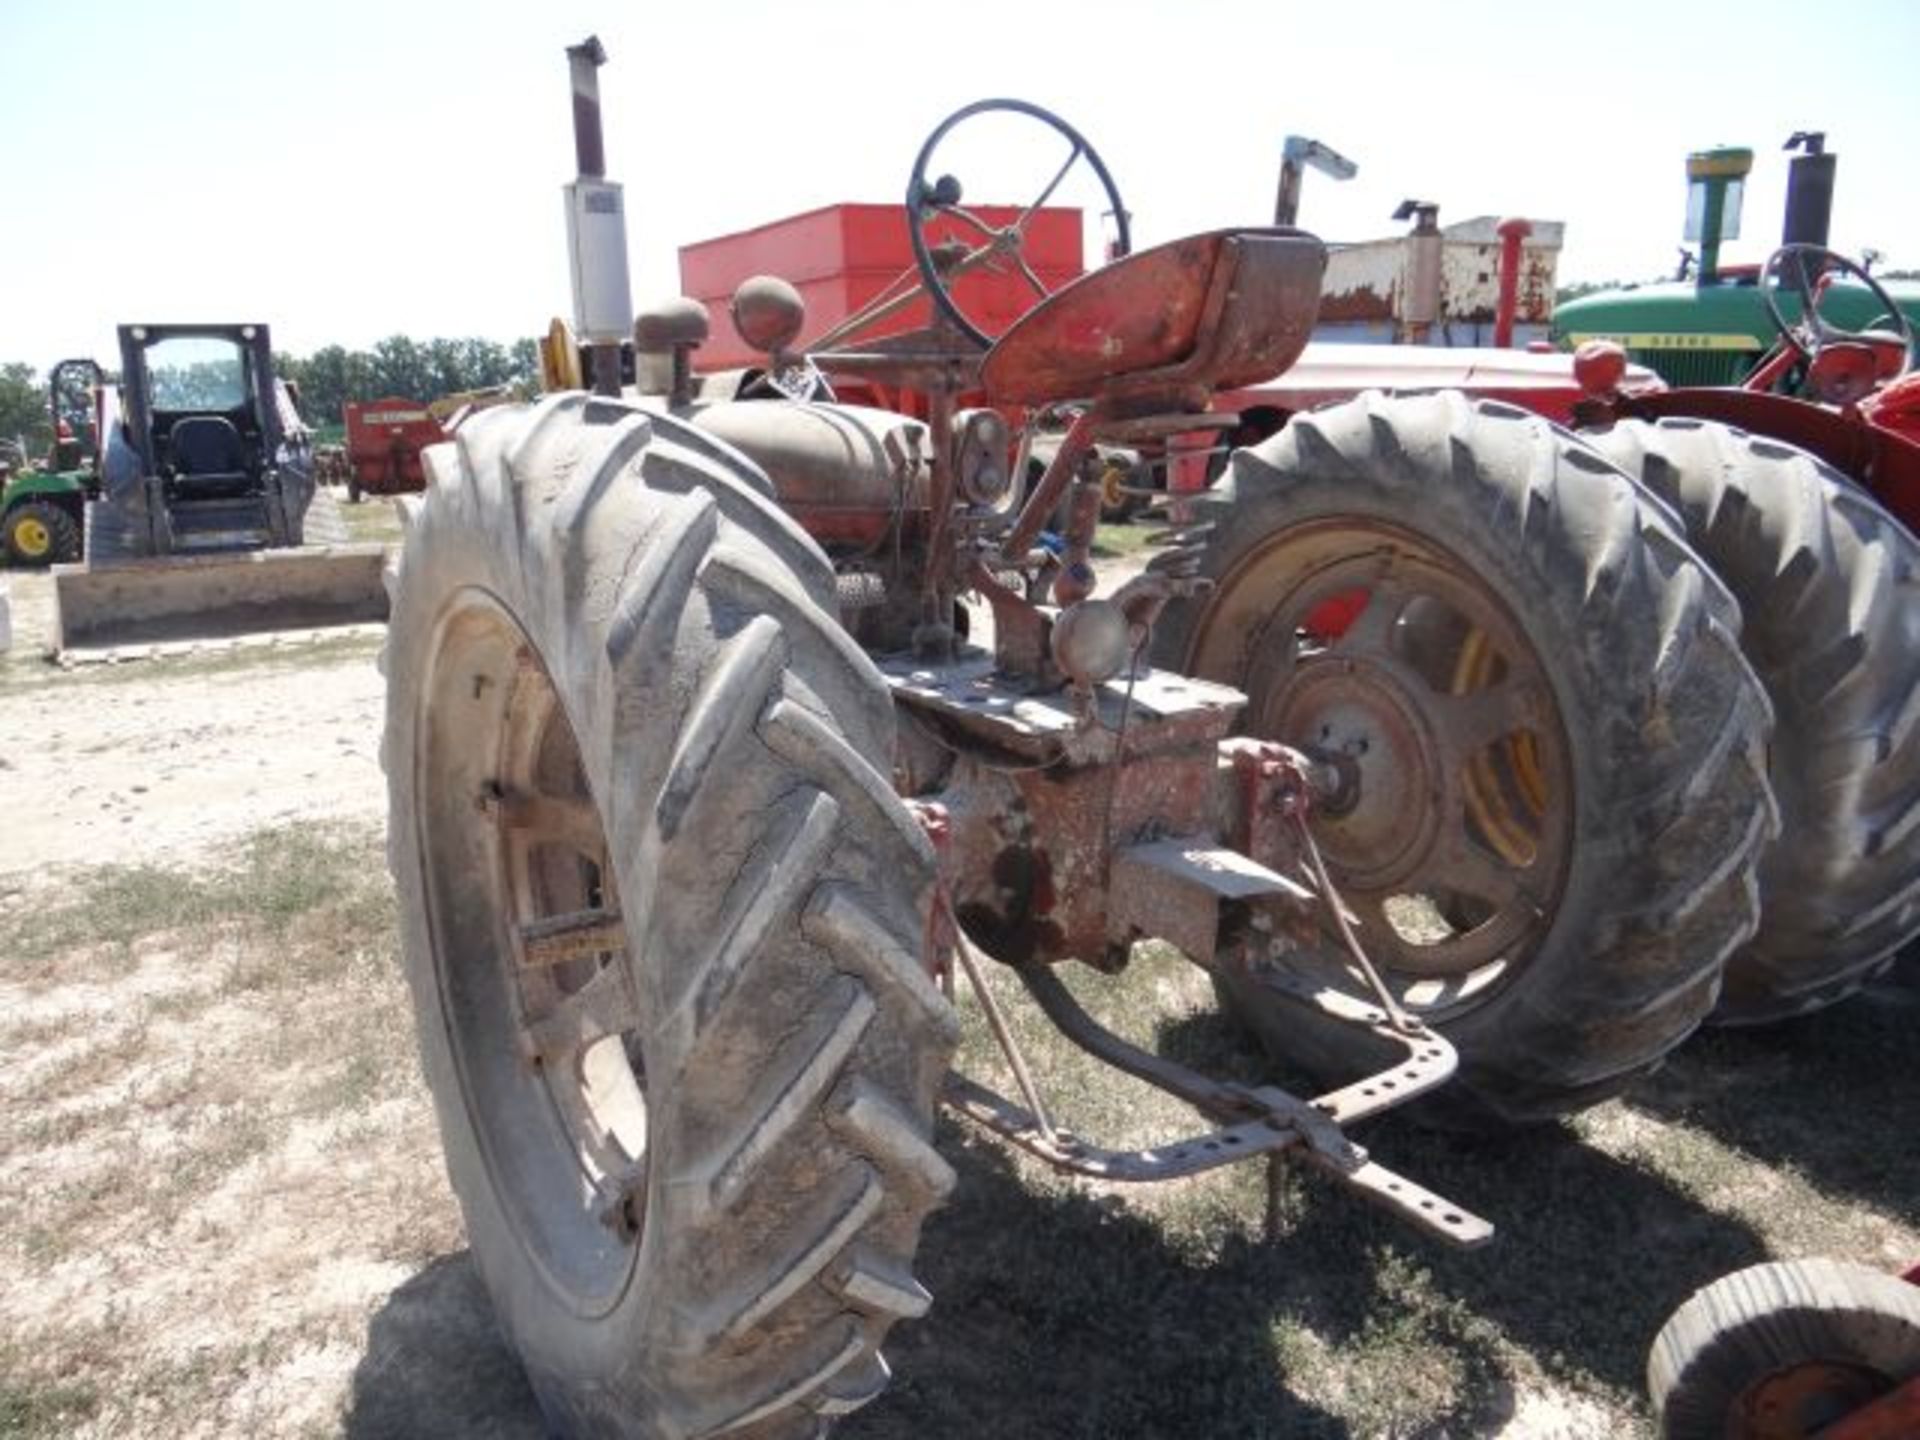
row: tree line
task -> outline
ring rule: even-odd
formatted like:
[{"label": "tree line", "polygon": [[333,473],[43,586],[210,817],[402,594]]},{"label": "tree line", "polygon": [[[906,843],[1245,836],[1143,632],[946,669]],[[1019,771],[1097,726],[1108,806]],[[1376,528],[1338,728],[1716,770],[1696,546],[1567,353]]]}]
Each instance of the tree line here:
[{"label": "tree line", "polygon": [[[344,403],[398,397],[423,404],[446,394],[517,383],[532,391],[539,388],[540,370],[537,342],[529,337],[506,344],[481,337],[417,339],[395,334],[364,350],[328,345],[304,357],[277,352],[273,361],[280,377],[297,385],[303,417],[316,426],[342,424]],[[52,438],[45,378],[29,363],[0,362],[0,442],[21,442],[29,455],[45,455]]]},{"label": "tree line", "polygon": [[337,345],[324,347],[305,357],[276,353],[275,366],[282,377],[298,386],[303,416],[312,424],[341,423],[344,403],[399,397],[423,404],[446,394],[517,383],[537,391],[540,377],[538,347],[531,337],[506,344],[478,337],[418,340],[397,334],[377,343],[371,350],[349,350]]}]

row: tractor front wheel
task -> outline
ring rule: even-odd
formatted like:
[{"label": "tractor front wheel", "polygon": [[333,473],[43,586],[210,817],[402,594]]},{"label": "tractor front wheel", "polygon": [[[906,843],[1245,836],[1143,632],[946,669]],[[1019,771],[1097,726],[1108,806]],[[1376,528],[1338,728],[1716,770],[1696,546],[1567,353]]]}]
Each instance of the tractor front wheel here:
[{"label": "tractor front wheel", "polygon": [[930,1140],[935,1092],[958,1034],[953,1014],[922,966],[933,858],[929,842],[884,779],[894,717],[881,678],[833,619],[833,574],[823,554],[773,505],[764,477],[663,417],[576,393],[478,417],[429,457],[435,482],[410,513],[386,648],[390,858],[402,907],[404,960],[448,1165],[481,1276],[554,1431],[571,1437],[810,1436],[885,1386],[884,1334],[930,1302],[909,1269],[922,1221],[954,1181]]},{"label": "tractor front wheel", "polygon": [[[1614,1094],[1682,1041],[1715,1003],[1724,959],[1755,927],[1754,865],[1777,823],[1764,772],[1769,705],[1737,645],[1738,608],[1663,515],[1624,474],[1536,416],[1450,394],[1409,398],[1373,396],[1295,419],[1275,437],[1235,456],[1228,480],[1196,503],[1216,523],[1201,562],[1213,593],[1170,609],[1154,640],[1159,662],[1240,687],[1251,697],[1242,727],[1317,755],[1348,777],[1347,795],[1316,813],[1312,831],[1361,938],[1402,1004],[1450,1037],[1461,1053],[1462,1077],[1422,1108],[1429,1120],[1483,1127],[1539,1121]],[[1377,1063],[1370,1041],[1237,970],[1217,976],[1223,998],[1276,1054],[1340,1078]]]}]

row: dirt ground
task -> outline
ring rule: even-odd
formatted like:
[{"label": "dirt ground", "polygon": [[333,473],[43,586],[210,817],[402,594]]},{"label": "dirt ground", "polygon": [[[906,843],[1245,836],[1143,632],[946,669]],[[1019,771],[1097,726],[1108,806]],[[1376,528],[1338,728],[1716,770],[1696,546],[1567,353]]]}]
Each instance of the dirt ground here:
[{"label": "dirt ground", "polygon": [[[377,748],[383,692],[371,636],[59,673],[34,656],[47,582],[14,576],[16,650],[0,664],[0,916],[12,936],[0,980],[0,1436],[539,1436],[543,1429],[517,1368],[497,1337],[445,1181],[397,970]],[[1589,1440],[1644,1432],[1638,1370],[1658,1319],[1696,1284],[1768,1254],[1837,1253],[1888,1268],[1920,1256],[1916,1160],[1873,1128],[1919,1102],[1909,1045],[1920,981],[1910,970],[1880,992],[1777,1038],[1721,1037],[1690,1047],[1653,1086],[1549,1133],[1491,1148],[1387,1130],[1378,1154],[1501,1221],[1502,1240],[1473,1256],[1443,1255],[1313,1182],[1287,1191],[1283,1239],[1259,1240],[1260,1179],[1246,1167],[1142,1197],[1065,1184],[948,1125],[940,1142],[963,1176],[955,1202],[930,1225],[922,1271],[939,1302],[891,1346],[900,1383],[845,1428],[855,1437],[1327,1436]],[[1105,1004],[1165,1001],[1159,1039],[1244,1065],[1190,966],[1140,963]],[[1171,1110],[1084,1081],[1037,1030],[1029,1038],[1044,1082],[1084,1090],[1076,1127],[1104,1135],[1182,1123]]]},{"label": "dirt ground", "polygon": [[50,623],[50,582],[43,574],[13,577],[15,647],[0,675],[0,816],[46,819],[0,826],[0,875],[71,865],[148,860],[175,862],[269,824],[319,816],[366,821],[384,813],[384,789],[377,760],[383,683],[372,662],[378,636],[304,639],[267,649],[85,667],[57,673],[39,657]]}]

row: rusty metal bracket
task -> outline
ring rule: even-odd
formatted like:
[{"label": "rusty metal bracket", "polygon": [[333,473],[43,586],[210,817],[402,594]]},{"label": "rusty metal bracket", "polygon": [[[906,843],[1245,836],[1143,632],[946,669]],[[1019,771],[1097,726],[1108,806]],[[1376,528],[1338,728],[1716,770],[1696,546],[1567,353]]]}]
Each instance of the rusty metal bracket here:
[{"label": "rusty metal bracket", "polygon": [[1223,1124],[1219,1128],[1164,1145],[1135,1151],[1115,1151],[1092,1145],[962,1075],[950,1075],[943,1098],[951,1108],[1065,1172],[1115,1182],[1144,1183],[1196,1174],[1259,1155],[1296,1156],[1437,1238],[1467,1248],[1491,1239],[1492,1225],[1373,1161],[1342,1129],[1343,1124],[1409,1100],[1449,1078],[1458,1058],[1446,1040],[1423,1030],[1416,1038],[1393,1028],[1384,1015],[1332,991],[1335,1018],[1365,1026],[1404,1050],[1405,1058],[1393,1067],[1308,1102],[1274,1086],[1248,1087],[1218,1081],[1139,1047],[1103,1027],[1083,1010],[1050,967],[1021,965],[1014,970],[1043,1012],[1068,1039],[1097,1059],[1170,1094]]}]

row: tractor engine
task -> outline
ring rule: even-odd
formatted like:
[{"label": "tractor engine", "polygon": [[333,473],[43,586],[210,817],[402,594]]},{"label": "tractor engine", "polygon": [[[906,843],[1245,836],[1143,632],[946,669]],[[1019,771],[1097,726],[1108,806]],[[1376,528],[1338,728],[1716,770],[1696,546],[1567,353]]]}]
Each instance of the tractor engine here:
[{"label": "tractor engine", "polygon": [[[742,284],[731,305],[733,322],[743,339],[770,356],[765,366],[695,374],[694,354],[708,336],[707,314],[697,302],[682,298],[642,312],[635,324],[635,370],[640,393],[697,429],[752,459],[770,478],[776,499],[835,561],[843,620],[862,642],[882,649],[906,646],[923,619],[919,582],[929,538],[934,436],[927,422],[891,410],[839,402],[821,372],[788,349],[804,324],[804,304],[792,286],[771,277],[756,277]],[[958,410],[946,444],[957,494],[971,507],[1003,506],[1013,494],[1013,441],[1009,426],[997,410]],[[964,631],[964,611],[954,622]]]}]

